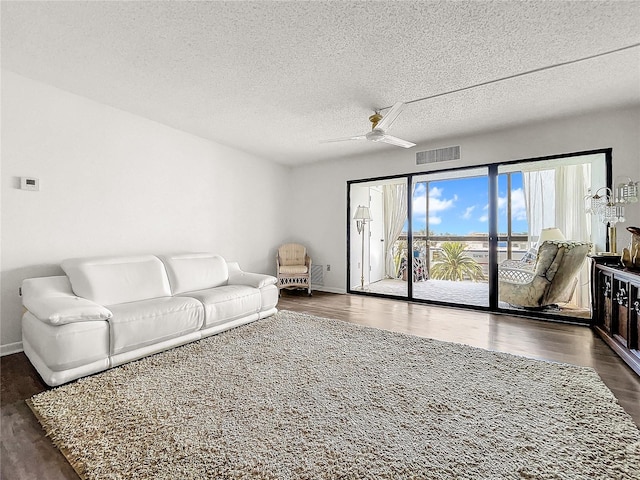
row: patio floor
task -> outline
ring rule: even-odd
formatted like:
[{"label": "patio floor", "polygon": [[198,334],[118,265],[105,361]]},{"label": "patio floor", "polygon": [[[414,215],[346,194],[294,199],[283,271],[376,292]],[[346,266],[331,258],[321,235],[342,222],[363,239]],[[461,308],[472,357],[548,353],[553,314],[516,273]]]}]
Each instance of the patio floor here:
[{"label": "patio floor", "polygon": [[[489,283],[482,282],[435,280],[431,279],[425,281],[413,282],[413,297],[416,299],[446,302],[456,304],[489,307]],[[364,287],[366,292],[400,296],[407,296],[407,282],[400,279],[384,279]],[[561,307],[559,311],[553,311],[554,314],[565,314],[569,316],[584,318],[590,318],[590,310],[567,305]],[[522,310],[503,302],[499,302],[499,307],[516,310]]]}]

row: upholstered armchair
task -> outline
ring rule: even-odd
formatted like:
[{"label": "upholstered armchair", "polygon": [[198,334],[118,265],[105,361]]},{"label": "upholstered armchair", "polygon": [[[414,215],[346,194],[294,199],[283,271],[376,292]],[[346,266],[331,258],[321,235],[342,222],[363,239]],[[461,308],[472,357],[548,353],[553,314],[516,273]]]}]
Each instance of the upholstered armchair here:
[{"label": "upholstered armchair", "polygon": [[501,263],[498,268],[499,284],[499,300],[517,306],[528,308],[540,308],[550,305],[569,302],[574,292],[577,282],[577,276],[592,245],[588,242],[582,242],[557,240],[543,242],[539,248],[535,262],[531,263],[509,260]]},{"label": "upholstered armchair", "polygon": [[288,243],[279,247],[276,261],[277,263],[277,273],[279,294],[282,289],[299,288],[306,288],[310,296],[311,294],[311,280],[310,276],[312,260],[306,252],[306,248],[302,245],[294,243]]}]

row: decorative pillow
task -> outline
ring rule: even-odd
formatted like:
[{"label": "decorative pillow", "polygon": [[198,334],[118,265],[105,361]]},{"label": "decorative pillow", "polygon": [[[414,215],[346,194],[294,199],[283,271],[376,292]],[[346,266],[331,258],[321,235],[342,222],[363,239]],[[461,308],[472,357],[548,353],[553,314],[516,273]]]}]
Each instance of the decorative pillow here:
[{"label": "decorative pillow", "polygon": [[531,247],[524,255],[521,260],[523,263],[532,264],[536,262],[538,250],[536,247]]}]

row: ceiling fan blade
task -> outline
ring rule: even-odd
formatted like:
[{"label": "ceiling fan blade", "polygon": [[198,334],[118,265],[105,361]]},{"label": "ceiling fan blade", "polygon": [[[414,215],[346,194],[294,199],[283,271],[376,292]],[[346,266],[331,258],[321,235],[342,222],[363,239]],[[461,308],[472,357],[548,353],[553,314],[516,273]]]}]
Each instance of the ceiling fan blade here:
[{"label": "ceiling fan blade", "polygon": [[405,148],[411,148],[417,144],[389,135],[385,134],[385,135],[378,140],[378,141],[397,146]]},{"label": "ceiling fan blade", "polygon": [[402,102],[397,102],[383,117],[381,121],[375,127],[382,130],[387,130],[396,119],[401,112],[404,108],[405,104]]},{"label": "ceiling fan blade", "polygon": [[337,142],[353,140],[365,140],[367,136],[363,135],[359,135],[357,136],[345,137],[332,139],[322,140],[319,141],[319,143],[326,143]]}]

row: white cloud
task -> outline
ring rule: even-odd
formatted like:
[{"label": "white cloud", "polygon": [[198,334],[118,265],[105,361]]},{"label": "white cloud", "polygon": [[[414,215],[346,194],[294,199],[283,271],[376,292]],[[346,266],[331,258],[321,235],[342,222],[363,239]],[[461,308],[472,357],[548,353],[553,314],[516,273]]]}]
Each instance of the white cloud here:
[{"label": "white cloud", "polygon": [[429,206],[431,212],[437,212],[445,210],[451,208],[458,199],[457,195],[455,195],[449,199],[445,199],[441,198],[443,193],[443,188],[433,187],[429,192]]},{"label": "white cloud", "polygon": [[[453,207],[455,202],[458,200],[458,196],[454,194],[453,197],[448,199],[442,198],[443,192],[443,188],[433,187],[429,191],[429,205],[430,213],[434,213],[443,211]],[[420,193],[416,187],[416,192],[414,192],[413,205],[413,213],[417,215],[426,215],[426,189],[421,189]],[[438,220],[435,224],[439,224]]]},{"label": "white cloud", "polygon": [[521,187],[517,189],[512,191],[511,198],[511,204],[512,214],[515,219],[523,221],[527,219],[526,212],[526,205],[524,193]]},{"label": "white cloud", "polygon": [[414,196],[424,196],[424,194],[426,191],[426,184],[421,182],[422,183],[417,183],[414,188]]},{"label": "white cloud", "polygon": [[467,207],[465,211],[462,216],[463,219],[469,219],[471,218],[471,214],[475,208],[475,204],[474,206]]},{"label": "white cloud", "polygon": [[477,219],[481,222],[487,222],[488,220],[488,215],[483,215]]},{"label": "white cloud", "polygon": [[437,216],[430,216],[429,219],[429,224],[432,225],[437,225],[441,224],[442,220],[442,218]]},{"label": "white cloud", "polygon": [[[526,214],[526,206],[523,189],[519,188],[511,191],[511,205],[512,217],[516,220],[524,221],[527,219]],[[507,202],[506,194],[504,197],[499,196],[498,201],[498,207],[499,211],[506,212]],[[478,220],[482,221],[486,221],[485,214]],[[483,207],[483,211],[488,211],[488,204]]]}]

